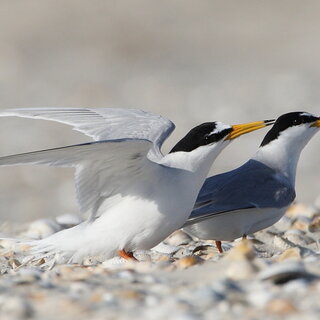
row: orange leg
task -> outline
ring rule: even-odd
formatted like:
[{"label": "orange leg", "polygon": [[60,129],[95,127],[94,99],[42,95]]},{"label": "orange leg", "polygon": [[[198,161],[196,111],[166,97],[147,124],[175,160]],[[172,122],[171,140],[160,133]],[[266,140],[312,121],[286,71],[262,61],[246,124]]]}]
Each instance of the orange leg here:
[{"label": "orange leg", "polygon": [[130,259],[137,261],[137,260],[134,256],[132,252],[127,252],[123,249],[124,250],[119,250],[118,253],[119,256],[127,260],[131,260]]},{"label": "orange leg", "polygon": [[223,253],[222,244],[221,246],[221,241],[215,241],[216,246],[219,252],[219,253]]}]

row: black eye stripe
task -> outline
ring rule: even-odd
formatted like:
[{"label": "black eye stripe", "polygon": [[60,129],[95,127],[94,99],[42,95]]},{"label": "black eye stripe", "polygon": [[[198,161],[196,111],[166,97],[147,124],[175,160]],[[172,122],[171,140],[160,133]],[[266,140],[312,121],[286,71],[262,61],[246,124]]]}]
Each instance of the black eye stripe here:
[{"label": "black eye stripe", "polygon": [[276,139],[277,139],[281,132],[282,132],[290,127],[301,125],[307,123],[311,123],[315,122],[318,118],[313,115],[306,112],[293,112],[282,115],[278,118],[273,126],[269,131],[263,140],[260,146],[261,147],[267,144]]}]

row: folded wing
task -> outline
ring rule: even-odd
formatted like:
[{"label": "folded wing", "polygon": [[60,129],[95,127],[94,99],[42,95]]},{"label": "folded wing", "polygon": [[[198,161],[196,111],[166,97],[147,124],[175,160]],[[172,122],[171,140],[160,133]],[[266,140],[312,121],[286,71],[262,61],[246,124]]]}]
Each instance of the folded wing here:
[{"label": "folded wing", "polygon": [[295,198],[295,192],[294,188],[286,178],[267,166],[255,160],[250,160],[242,166],[232,171],[211,177],[206,179],[205,183],[200,191],[194,208],[185,226],[205,220],[215,215],[237,210],[251,208],[280,208],[285,207],[291,204]]}]

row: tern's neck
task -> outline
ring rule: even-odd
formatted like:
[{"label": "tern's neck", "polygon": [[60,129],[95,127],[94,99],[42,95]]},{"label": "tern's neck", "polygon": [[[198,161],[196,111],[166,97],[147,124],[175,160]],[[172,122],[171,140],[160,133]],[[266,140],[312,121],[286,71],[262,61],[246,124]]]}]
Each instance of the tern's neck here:
[{"label": "tern's neck", "polygon": [[298,162],[301,152],[305,146],[311,138],[313,134],[309,136],[303,135],[299,137],[292,138],[285,133],[284,131],[283,135],[279,136],[276,140],[272,141],[268,144],[261,147],[258,150],[252,158],[253,159],[258,161],[281,173],[287,177],[294,187],[295,184],[296,172]]},{"label": "tern's neck", "polygon": [[175,152],[167,154],[163,159],[162,164],[169,167],[181,169],[194,173],[201,179],[205,179],[214,161],[219,154],[231,141],[221,141],[217,143],[209,146],[202,146],[192,151],[188,152]]}]

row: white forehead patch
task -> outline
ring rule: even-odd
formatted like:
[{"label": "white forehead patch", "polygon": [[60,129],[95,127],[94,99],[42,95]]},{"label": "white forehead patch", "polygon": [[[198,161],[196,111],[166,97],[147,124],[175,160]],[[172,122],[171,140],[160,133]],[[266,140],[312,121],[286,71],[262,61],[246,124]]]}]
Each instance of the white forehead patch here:
[{"label": "white forehead patch", "polygon": [[310,116],[308,117],[312,116],[310,117],[314,116],[312,114],[307,112],[304,112],[299,115],[304,116]]},{"label": "white forehead patch", "polygon": [[232,127],[229,125],[227,125],[221,122],[216,122],[215,121],[216,125],[215,129],[211,132],[208,134],[211,135],[224,131],[223,130],[229,129]]}]

